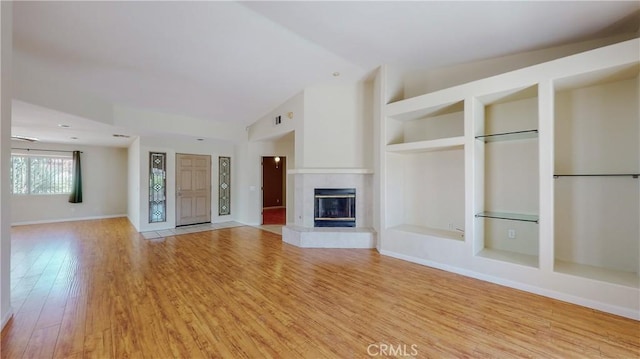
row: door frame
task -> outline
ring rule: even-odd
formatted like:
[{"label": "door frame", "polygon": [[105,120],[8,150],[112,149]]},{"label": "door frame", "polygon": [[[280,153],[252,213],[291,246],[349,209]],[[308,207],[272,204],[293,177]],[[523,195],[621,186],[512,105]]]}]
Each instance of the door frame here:
[{"label": "door frame", "polygon": [[[283,163],[282,190],[284,200],[283,200],[281,204],[288,212],[287,202],[288,198],[287,193],[287,156],[275,155],[262,155],[260,158],[260,176],[261,180],[260,189],[260,225],[264,225],[264,215],[263,211],[264,207],[264,162],[265,158],[272,158],[279,157],[284,160]],[[282,225],[286,225],[286,219],[287,215],[285,215],[285,223]]]}]

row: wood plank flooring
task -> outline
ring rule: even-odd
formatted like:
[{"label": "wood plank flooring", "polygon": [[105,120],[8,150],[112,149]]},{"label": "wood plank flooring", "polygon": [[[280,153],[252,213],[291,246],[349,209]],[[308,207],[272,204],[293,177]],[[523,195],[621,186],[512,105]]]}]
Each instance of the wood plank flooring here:
[{"label": "wood plank flooring", "polygon": [[16,315],[1,334],[1,358],[353,358],[382,357],[465,358],[640,358],[640,326],[639,322],[379,255],[375,250],[303,249],[284,244],[278,235],[250,227],[241,227],[169,237],[163,240],[144,240],[125,219],[104,220],[14,227],[12,231],[12,304]]}]

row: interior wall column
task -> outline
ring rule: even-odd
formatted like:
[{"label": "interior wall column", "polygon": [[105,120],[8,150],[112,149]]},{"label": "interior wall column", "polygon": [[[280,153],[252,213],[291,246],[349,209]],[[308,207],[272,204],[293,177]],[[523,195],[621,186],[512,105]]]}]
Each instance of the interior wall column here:
[{"label": "interior wall column", "polygon": [[9,181],[10,157],[11,146],[10,142],[11,130],[11,94],[12,78],[11,74],[12,68],[12,2],[2,1],[0,5],[0,37],[1,41],[0,64],[0,180],[0,313],[1,327],[5,326],[12,314],[10,299],[10,275],[11,241],[10,234],[11,212],[10,208],[11,198]]}]

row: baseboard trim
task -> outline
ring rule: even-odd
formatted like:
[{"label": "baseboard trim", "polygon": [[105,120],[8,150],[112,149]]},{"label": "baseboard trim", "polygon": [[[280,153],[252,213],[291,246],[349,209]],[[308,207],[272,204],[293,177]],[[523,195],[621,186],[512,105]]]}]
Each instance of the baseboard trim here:
[{"label": "baseboard trim", "polygon": [[584,298],[544,288],[523,283],[505,279],[461,268],[440,263],[395,252],[384,250],[378,251],[383,255],[407,261],[426,266],[458,274],[480,280],[512,288],[555,299],[586,307],[636,320],[640,320],[640,313],[634,310]]},{"label": "baseboard trim", "polygon": [[15,222],[10,225],[13,226],[17,226],[39,224],[55,223],[66,222],[92,220],[102,219],[117,218],[127,217],[127,214],[117,214],[115,215],[95,216],[70,218],[54,219],[34,221]]},{"label": "baseboard trim", "polygon": [[13,311],[11,307],[10,306],[7,312],[2,318],[2,320],[0,323],[0,331],[3,330],[6,325],[13,316]]}]

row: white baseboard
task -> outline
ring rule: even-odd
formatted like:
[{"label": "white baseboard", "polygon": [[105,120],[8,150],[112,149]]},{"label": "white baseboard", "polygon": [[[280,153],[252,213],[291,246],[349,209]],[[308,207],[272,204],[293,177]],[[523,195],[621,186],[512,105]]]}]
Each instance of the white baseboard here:
[{"label": "white baseboard", "polygon": [[0,323],[0,331],[2,330],[12,317],[13,315],[13,311],[11,307],[10,306],[7,312],[2,318],[2,320]]},{"label": "white baseboard", "polygon": [[634,310],[584,298],[552,290],[523,283],[505,279],[461,268],[440,263],[425,259],[385,250],[378,251],[383,255],[435,268],[492,283],[536,294],[594,309],[636,320],[640,320],[640,313]]},{"label": "white baseboard", "polygon": [[13,226],[30,225],[37,224],[42,224],[53,223],[66,222],[79,221],[90,220],[103,219],[116,218],[127,217],[127,214],[117,214],[115,215],[95,216],[67,218],[42,220],[34,221],[15,222],[10,225]]}]

